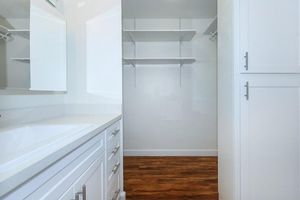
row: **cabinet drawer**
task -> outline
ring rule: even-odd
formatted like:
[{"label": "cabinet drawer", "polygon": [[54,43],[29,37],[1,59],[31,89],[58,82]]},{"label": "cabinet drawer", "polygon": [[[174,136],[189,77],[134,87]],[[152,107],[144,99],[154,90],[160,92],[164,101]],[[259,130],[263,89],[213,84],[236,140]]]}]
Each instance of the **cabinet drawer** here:
[{"label": "cabinet drawer", "polygon": [[110,174],[115,174],[118,170],[119,172],[120,164],[120,155],[118,152],[116,155],[112,157],[112,159],[108,162],[107,163],[107,173],[108,177],[112,175]]},{"label": "cabinet drawer", "polygon": [[118,136],[115,138],[114,138],[110,144],[107,144],[107,149],[106,153],[107,157],[107,161],[108,163],[111,162],[111,161],[115,156],[119,155],[120,149],[121,151],[120,137]]},{"label": "cabinet drawer", "polygon": [[120,121],[117,122],[109,127],[107,129],[106,144],[109,145],[111,143],[113,143],[113,141],[115,138],[120,136]]},{"label": "cabinet drawer", "polygon": [[[57,199],[66,191],[67,191],[75,180],[76,176],[80,175],[99,155],[104,152],[105,144],[104,135],[105,134],[101,133],[96,136],[58,161],[22,185],[10,194],[6,195],[3,199],[8,200],[22,199]],[[55,197],[51,196],[51,198],[48,195],[55,190]]]},{"label": "cabinet drawer", "polygon": [[120,174],[119,172],[113,175],[111,181],[108,183],[107,198],[108,196],[107,200],[118,200],[120,195],[121,190],[120,189]]}]

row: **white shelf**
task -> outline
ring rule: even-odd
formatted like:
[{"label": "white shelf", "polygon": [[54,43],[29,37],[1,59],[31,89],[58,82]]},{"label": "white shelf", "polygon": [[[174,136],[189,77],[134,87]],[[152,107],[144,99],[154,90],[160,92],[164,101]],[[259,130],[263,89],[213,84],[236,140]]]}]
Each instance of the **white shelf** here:
[{"label": "white shelf", "polygon": [[195,58],[187,57],[167,57],[163,58],[123,58],[123,60],[125,64],[138,65],[148,65],[165,64],[191,64],[195,62],[196,60]]},{"label": "white shelf", "polygon": [[29,63],[30,63],[30,58],[10,58],[11,60],[20,62]]},{"label": "white shelf", "polygon": [[7,37],[11,37],[13,35],[18,35],[23,37],[29,39],[30,35],[30,30],[28,29],[10,29],[4,26],[0,25],[0,33],[5,36]]},{"label": "white shelf", "polygon": [[30,30],[28,29],[8,29],[9,33],[16,35],[18,35],[28,39],[30,38]]},{"label": "white shelf", "polygon": [[205,29],[204,35],[209,35],[213,34],[217,32],[217,26],[218,20],[217,22],[217,17],[215,17],[209,25],[206,30]]},{"label": "white shelf", "polygon": [[196,32],[196,30],[188,30],[183,29],[179,30],[123,30],[123,40],[125,41],[138,42],[146,42],[165,41],[190,41],[195,36]]}]

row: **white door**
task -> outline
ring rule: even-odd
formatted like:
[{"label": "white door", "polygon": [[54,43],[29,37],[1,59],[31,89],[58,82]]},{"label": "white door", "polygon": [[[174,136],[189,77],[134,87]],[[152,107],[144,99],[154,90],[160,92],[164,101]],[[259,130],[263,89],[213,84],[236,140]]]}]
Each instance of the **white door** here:
[{"label": "white door", "polygon": [[[300,78],[293,75],[283,77],[272,75],[276,77],[271,77],[263,76],[242,81],[241,92],[241,115],[242,119],[241,144],[241,172],[242,200],[300,200],[300,187],[299,183],[300,175],[299,131],[300,117]],[[249,85],[249,97],[245,96],[247,90],[246,85],[247,80]]]},{"label": "white door", "polygon": [[83,197],[84,194],[79,194],[80,198],[84,200],[104,200],[105,194],[105,165],[105,159],[104,152],[101,157],[96,160],[82,176],[78,179],[74,185],[75,196],[77,192],[83,192],[85,193],[86,197],[85,199]]},{"label": "white door", "polygon": [[299,0],[239,0],[240,6],[239,12],[240,18],[240,69],[241,73],[300,73],[299,56],[299,46],[300,42],[299,35]]}]

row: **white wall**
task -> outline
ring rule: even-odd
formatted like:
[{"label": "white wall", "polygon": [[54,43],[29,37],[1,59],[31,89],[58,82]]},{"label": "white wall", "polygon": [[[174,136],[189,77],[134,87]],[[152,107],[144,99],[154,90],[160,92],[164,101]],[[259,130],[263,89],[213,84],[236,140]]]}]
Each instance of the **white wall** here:
[{"label": "white wall", "polygon": [[237,156],[235,152],[235,135],[236,131],[234,125],[239,123],[236,117],[236,110],[234,105],[238,105],[235,101],[234,96],[239,96],[234,94],[238,89],[234,88],[239,86],[239,83],[234,78],[235,69],[234,54],[234,41],[235,35],[233,35],[234,31],[234,0],[219,0],[218,3],[218,76],[218,154],[219,162],[218,160],[219,179],[218,177],[220,200],[235,200],[240,198],[236,198],[236,192],[235,187],[238,191],[238,182],[236,182],[235,170],[235,157]]},{"label": "white wall", "polygon": [[[136,70],[136,87],[135,84],[134,69],[129,66],[125,66],[124,71],[124,131],[125,153],[128,155],[216,155],[217,143],[217,89],[216,42],[209,41],[208,37],[202,34],[212,19],[182,19],[181,28],[191,28],[196,29],[198,33],[195,37],[192,42],[184,42],[182,49],[182,56],[196,56],[197,62],[191,65],[184,65],[182,69],[181,86],[180,85],[180,69],[178,65],[168,65],[138,66]],[[137,57],[142,57],[179,56],[179,42],[153,42],[149,43],[137,43],[137,49],[136,53]],[[171,29],[178,29],[179,25],[179,19],[136,19],[136,29],[156,29],[160,28]],[[124,56],[133,56],[132,44],[126,43],[124,46]],[[124,21],[124,28],[133,28],[133,22],[131,18]]]},{"label": "white wall", "polygon": [[[87,104],[94,105],[96,109],[101,105],[105,105],[121,113],[122,95],[122,88],[121,31],[121,8],[119,0],[110,0],[101,1],[89,0],[85,1],[75,0],[69,0],[66,5],[67,9],[67,25],[68,65],[68,93],[66,99],[66,103],[71,104]],[[102,29],[105,25],[106,29]]]}]

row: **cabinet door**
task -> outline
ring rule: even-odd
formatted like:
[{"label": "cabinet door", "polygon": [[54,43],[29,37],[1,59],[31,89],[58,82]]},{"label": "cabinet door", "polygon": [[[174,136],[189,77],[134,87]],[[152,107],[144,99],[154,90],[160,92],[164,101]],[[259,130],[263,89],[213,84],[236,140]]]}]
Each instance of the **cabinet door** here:
[{"label": "cabinet door", "polygon": [[249,84],[249,100],[243,95],[246,90],[244,80],[242,84],[241,91],[243,91],[241,103],[241,125],[241,166],[242,200],[280,200],[284,199],[293,200],[300,200],[300,187],[299,183],[300,175],[300,161],[299,144],[300,140],[299,136],[300,110],[300,78],[293,76],[289,76],[285,78],[281,77],[256,79],[257,80],[246,80]]},{"label": "cabinet door", "polygon": [[62,15],[52,6],[45,0],[42,1],[38,0],[31,0],[30,25],[30,76],[31,90],[48,91],[66,91],[66,23]]},{"label": "cabinet door", "polygon": [[[239,0],[240,4],[240,57],[240,71],[243,73],[300,73],[299,58],[299,46],[300,42],[299,37],[299,0]],[[248,58],[245,56],[248,51]],[[248,70],[246,69],[248,65]]]},{"label": "cabinet door", "polygon": [[[86,195],[86,199],[89,200],[104,200],[105,194],[105,183],[104,185],[105,177],[105,170],[104,166],[105,162],[105,157],[103,153],[102,156],[98,159],[92,165],[78,180],[74,185],[74,189],[75,193],[80,192],[84,192]],[[84,194],[80,195],[81,196]]]}]

